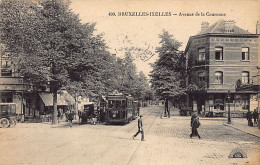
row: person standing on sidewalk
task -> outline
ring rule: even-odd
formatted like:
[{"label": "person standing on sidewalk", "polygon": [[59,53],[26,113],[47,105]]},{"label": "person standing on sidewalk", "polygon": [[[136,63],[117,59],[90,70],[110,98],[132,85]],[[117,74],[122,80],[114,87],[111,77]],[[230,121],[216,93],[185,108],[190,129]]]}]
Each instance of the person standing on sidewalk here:
[{"label": "person standing on sidewalk", "polygon": [[199,119],[195,114],[195,116],[192,122],[192,133],[190,135],[191,139],[193,136],[198,136],[199,140],[201,138],[198,132],[198,130],[197,130],[200,125]]},{"label": "person standing on sidewalk", "polygon": [[58,124],[60,122],[61,118],[61,109],[59,107],[57,115],[58,120]]},{"label": "person standing on sidewalk", "polygon": [[246,115],[248,122],[248,126],[252,126],[253,122],[252,124],[252,114],[250,110],[249,109]]},{"label": "person standing on sidewalk", "polygon": [[74,118],[74,114],[71,109],[68,115],[69,126],[72,127],[72,122]]},{"label": "person standing on sidewalk", "polygon": [[138,120],[138,130],[136,134],[132,136],[134,137],[131,137],[134,139],[140,132],[142,134],[141,139],[141,141],[145,141],[144,138],[144,134],[142,122],[142,117],[144,116],[140,115],[140,118]]},{"label": "person standing on sidewalk", "polygon": [[254,119],[254,124],[257,124],[259,116],[259,114],[255,108],[253,114],[254,115],[252,115]]}]

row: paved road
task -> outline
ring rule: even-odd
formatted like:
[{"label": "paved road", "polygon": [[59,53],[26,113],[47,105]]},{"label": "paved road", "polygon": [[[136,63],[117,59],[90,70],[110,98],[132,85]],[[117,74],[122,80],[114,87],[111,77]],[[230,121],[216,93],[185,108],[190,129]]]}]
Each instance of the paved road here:
[{"label": "paved road", "polygon": [[[173,116],[170,118],[160,118],[161,107],[154,106],[141,109],[141,112],[144,116],[143,121],[146,141],[141,142],[139,135],[134,141],[131,137],[137,130],[137,119],[126,125],[81,125],[75,124],[70,129],[65,121],[54,127],[47,123],[27,123],[19,124],[14,128],[4,129],[0,129],[0,164],[45,164],[63,164],[110,165],[171,165],[188,164],[192,165],[199,164],[228,164],[232,165],[245,164],[258,164],[257,159],[260,151],[259,144],[259,138],[223,125],[227,120],[220,118],[215,119],[201,118],[201,126],[199,129],[202,139],[193,138],[189,139],[190,129],[190,117]],[[238,148],[247,154],[248,158],[236,159],[232,158],[228,158],[229,153],[235,148]]]}]

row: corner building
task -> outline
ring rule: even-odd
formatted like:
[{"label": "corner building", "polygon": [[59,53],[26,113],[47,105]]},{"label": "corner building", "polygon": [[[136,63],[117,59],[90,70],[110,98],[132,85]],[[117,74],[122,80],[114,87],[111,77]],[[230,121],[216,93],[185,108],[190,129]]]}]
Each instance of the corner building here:
[{"label": "corner building", "polygon": [[[228,111],[228,106],[230,107],[231,117],[243,117],[248,110],[253,111],[257,106],[257,91],[236,92],[236,82],[240,79],[243,84],[249,84],[255,81],[258,70],[258,62],[259,58],[258,53],[259,34],[253,34],[236,26],[234,21],[228,21],[220,20],[211,26],[206,22],[202,22],[201,27],[201,31],[199,34],[190,37],[187,45],[185,51],[187,71],[187,77],[186,84],[188,88],[187,104],[195,111],[202,115],[209,116],[226,116]],[[228,103],[226,98],[229,93],[232,97],[231,103]]]},{"label": "corner building", "polygon": [[[15,103],[16,105],[16,114],[20,114],[18,115],[24,114],[24,93],[25,87],[23,77],[19,76],[19,75],[16,71],[14,66],[11,62],[8,54],[3,54],[1,48],[2,45],[0,45],[0,103]],[[2,109],[2,104],[0,108]]]}]

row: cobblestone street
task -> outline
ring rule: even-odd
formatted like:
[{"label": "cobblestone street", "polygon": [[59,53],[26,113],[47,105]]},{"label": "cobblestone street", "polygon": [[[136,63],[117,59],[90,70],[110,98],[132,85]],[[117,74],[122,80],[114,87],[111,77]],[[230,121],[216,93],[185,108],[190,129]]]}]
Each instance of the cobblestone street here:
[{"label": "cobblestone street", "polygon": [[[76,119],[72,128],[68,128],[68,124],[64,121],[54,126],[49,123],[18,123],[15,128],[0,129],[0,135],[1,139],[0,144],[1,149],[0,154],[0,164],[34,164],[77,164],[100,165],[162,165],[183,164],[187,165],[202,164],[213,164],[238,165],[243,164],[254,165],[259,164],[259,154],[260,150],[259,143],[259,137],[251,135],[239,130],[223,125],[227,122],[225,118],[200,118],[201,126],[198,130],[201,136],[201,140],[196,137],[192,139],[188,136],[191,132],[190,127],[190,117],[186,117],[174,115],[169,118],[160,118],[160,114],[163,107],[156,106],[152,106],[141,109],[141,113],[144,117],[143,119],[146,141],[140,142],[140,135],[133,140],[132,136],[137,130],[137,119],[126,125],[101,125],[103,124],[92,125],[88,124],[84,125],[78,125]],[[246,153],[249,158],[228,158],[231,150],[238,148]],[[237,120],[246,122],[246,119],[231,119],[235,122]]]}]

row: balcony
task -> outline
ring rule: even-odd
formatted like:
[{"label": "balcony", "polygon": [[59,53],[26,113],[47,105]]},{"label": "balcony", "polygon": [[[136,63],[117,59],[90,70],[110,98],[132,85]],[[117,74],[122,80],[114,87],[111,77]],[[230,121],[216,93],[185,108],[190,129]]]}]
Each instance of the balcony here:
[{"label": "balcony", "polygon": [[207,93],[223,93],[223,92],[225,93],[229,91],[231,92],[235,92],[235,84],[222,84],[210,83],[207,90]]},{"label": "balcony", "polygon": [[0,77],[0,90],[16,91],[17,90],[24,90],[24,85],[23,78],[21,77]]}]

